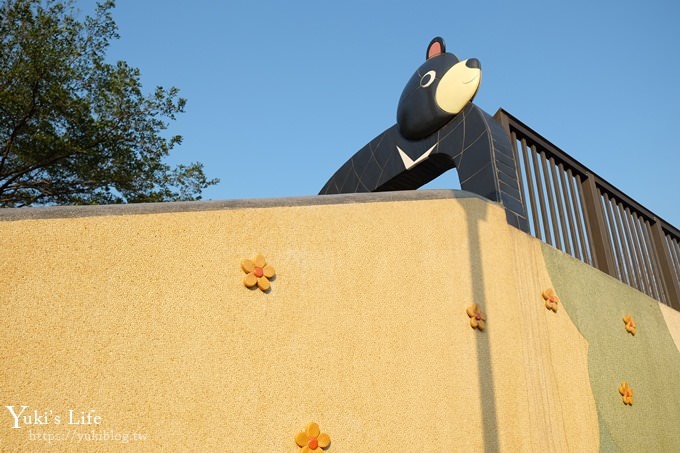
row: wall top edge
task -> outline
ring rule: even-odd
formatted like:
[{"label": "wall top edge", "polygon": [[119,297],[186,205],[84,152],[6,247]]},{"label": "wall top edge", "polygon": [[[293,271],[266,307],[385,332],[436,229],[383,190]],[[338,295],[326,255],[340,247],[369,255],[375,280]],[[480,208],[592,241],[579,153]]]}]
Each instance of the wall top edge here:
[{"label": "wall top edge", "polygon": [[412,201],[461,198],[475,198],[486,200],[482,197],[469,192],[458,190],[439,190],[418,190],[366,193],[362,193],[272,198],[175,202],[145,203],[109,205],[79,206],[56,206],[21,208],[0,208],[0,221],[12,221],[107,216],[118,216],[186,212],[266,208],[366,203]]}]

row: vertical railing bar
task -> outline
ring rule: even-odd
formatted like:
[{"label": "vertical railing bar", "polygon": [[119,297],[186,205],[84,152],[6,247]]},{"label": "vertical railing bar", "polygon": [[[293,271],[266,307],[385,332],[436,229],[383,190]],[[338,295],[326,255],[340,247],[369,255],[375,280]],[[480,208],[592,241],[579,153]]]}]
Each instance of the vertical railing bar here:
[{"label": "vertical railing bar", "polygon": [[549,177],[551,186],[553,190],[553,201],[552,205],[554,209],[555,216],[558,222],[554,226],[556,234],[560,237],[562,247],[560,248],[565,252],[572,256],[573,256],[567,235],[566,226],[564,219],[565,212],[562,200],[562,196],[556,169],[556,160],[551,156],[547,161],[547,162],[550,173]]},{"label": "vertical railing bar", "polygon": [[574,256],[573,250],[571,246],[565,221],[567,213],[563,201],[562,191],[561,191],[556,161],[551,157],[549,161],[552,175],[556,198],[556,210],[559,218],[565,250],[569,255]]},{"label": "vertical railing bar", "polygon": [[633,274],[637,283],[639,290],[651,296],[651,292],[648,292],[644,283],[641,268],[641,264],[638,260],[637,253],[637,248],[634,241],[630,223],[631,213],[627,206],[622,203],[619,208],[619,213],[622,219],[625,231],[626,240],[630,254],[631,263]]},{"label": "vertical railing bar", "polygon": [[674,239],[667,235],[664,235],[666,240],[665,244],[668,251],[668,255],[671,260],[670,264],[673,272],[673,276],[678,280],[680,280],[680,274],[678,271],[679,265],[678,258],[676,254]]},{"label": "vertical railing bar", "polygon": [[673,246],[674,252],[675,250],[676,262],[676,270],[678,277],[679,281],[680,279],[680,241],[676,241],[673,237],[667,236]]},{"label": "vertical railing bar", "polygon": [[674,268],[677,266],[678,262],[677,263],[677,258],[675,254],[675,246],[673,238],[668,235],[665,235],[666,243],[668,248],[669,248]]},{"label": "vertical railing bar", "polygon": [[615,219],[619,228],[621,245],[624,253],[624,258],[626,262],[626,270],[629,280],[629,285],[639,290],[636,276],[634,272],[633,265],[632,256],[630,252],[630,245],[628,241],[627,233],[625,229],[625,225],[623,219],[620,202],[613,198],[613,208],[615,216]]},{"label": "vertical railing bar", "polygon": [[540,173],[540,169],[538,161],[539,155],[534,145],[532,143],[531,147],[532,151],[532,158],[534,173],[537,183],[537,193],[541,210],[541,217],[543,221],[543,226],[546,239],[546,242],[550,244],[550,245],[554,245],[549,227],[549,223],[547,215],[547,211],[543,194],[541,192],[542,183],[543,183]]},{"label": "vertical railing bar", "polygon": [[675,252],[674,242],[672,238],[666,234],[665,239],[667,249],[668,248],[671,259],[672,265],[673,270],[676,277],[680,277],[677,270],[678,264],[677,258]]},{"label": "vertical railing bar", "polygon": [[663,280],[662,282],[661,277],[657,272],[661,271],[656,269],[656,263],[654,258],[655,254],[653,248],[655,247],[652,235],[651,227],[648,222],[641,218],[641,221],[644,228],[641,230],[643,234],[642,239],[644,239],[645,244],[647,261],[648,261],[650,269],[650,276],[659,295],[658,300],[663,300],[664,292],[665,290]]},{"label": "vertical railing bar", "polygon": [[645,236],[647,250],[647,254],[652,272],[652,276],[659,295],[658,300],[664,300],[668,301],[666,294],[666,290],[663,279],[662,272],[656,257],[656,246],[653,237],[652,225],[645,221],[645,228],[644,232]]},{"label": "vertical railing bar", "polygon": [[[585,237],[587,241],[587,246],[586,253],[590,260],[589,264],[594,266],[597,265],[602,271],[602,264],[597,263],[595,255],[595,247],[592,243],[594,237],[593,228],[590,224],[592,222],[597,225],[597,219],[588,219],[587,214],[588,209],[583,187],[585,182],[581,178],[580,174],[576,174],[576,188],[580,203],[579,204],[579,219],[582,215],[582,223],[581,228],[585,228]],[[606,244],[601,244],[605,247],[606,247]]]},{"label": "vertical railing bar", "polygon": [[568,177],[567,181],[570,188],[571,199],[576,220],[576,228],[579,239],[579,243],[584,262],[589,262],[587,249],[585,233],[583,229],[581,213],[580,212],[580,202],[577,190],[574,186],[575,178],[570,168],[568,168],[567,173]]},{"label": "vertical railing bar", "polygon": [[610,240],[612,241],[612,248],[614,252],[613,254],[615,258],[618,278],[620,281],[625,281],[624,269],[625,270],[622,253],[618,240],[618,236],[614,222],[613,214],[608,195],[603,192],[603,200],[605,209],[607,212],[607,217],[609,225]]},{"label": "vertical railing bar", "polygon": [[640,254],[644,267],[648,286],[652,289],[653,297],[658,300],[661,300],[661,295],[654,276],[654,271],[651,260],[651,256],[647,249],[647,245],[644,238],[644,232],[645,226],[643,218],[639,216],[632,210],[634,220],[632,224],[636,225],[635,232],[640,248]]},{"label": "vertical railing bar", "polygon": [[599,185],[595,175],[589,174],[584,181],[582,188],[585,195],[584,199],[586,208],[584,212],[589,233],[593,237],[590,242],[591,250],[597,268],[620,280],[620,273],[616,258],[613,239],[611,232],[611,227],[608,223],[607,211],[604,202],[604,192]]},{"label": "vertical railing bar", "polygon": [[661,295],[661,301],[670,306],[670,304],[667,298],[662,278],[660,266],[657,260],[652,233],[652,227],[648,220],[644,220],[645,228],[643,229],[643,233],[648,256],[649,256],[653,271],[652,275]]},{"label": "vertical railing bar", "polygon": [[623,234],[626,241],[627,252],[627,256],[630,256],[629,260],[631,273],[636,283],[636,287],[645,294],[649,294],[643,289],[644,283],[642,280],[642,272],[640,269],[635,252],[635,245],[632,234],[630,230],[630,212],[627,216],[625,209],[627,205],[623,201],[619,201],[618,206],[618,214],[621,219],[621,223],[623,224]]},{"label": "vertical railing bar", "polygon": [[569,227],[570,237],[573,248],[572,255],[583,261],[577,240],[577,235],[574,223],[575,217],[571,203],[570,196],[571,196],[566,183],[567,174],[562,163],[558,164],[558,172],[564,198],[565,208],[565,217]]},{"label": "vertical railing bar", "polygon": [[557,248],[563,251],[559,229],[559,225],[557,220],[555,202],[555,196],[553,192],[550,175],[550,172],[548,168],[548,161],[544,150],[540,154],[545,182],[548,193],[548,205],[550,209],[552,224],[551,224]]},{"label": "vertical railing bar", "polygon": [[609,245],[613,262],[615,269],[616,274],[614,275],[617,279],[622,280],[619,259],[615,241],[613,229],[614,229],[607,207],[608,199],[608,195],[602,191],[600,194],[600,202],[602,206],[602,210],[606,224],[606,232],[607,242]]},{"label": "vertical railing bar", "polygon": [[676,241],[673,237],[668,236],[669,240],[670,240],[674,250],[676,258],[676,263],[674,267],[675,273],[676,276],[678,281],[680,281],[680,241]]},{"label": "vertical railing bar", "polygon": [[680,243],[676,243],[675,239],[671,235],[666,235],[666,239],[667,245],[670,251],[673,261],[673,267],[674,273],[677,279],[680,280]]},{"label": "vertical railing bar", "polygon": [[666,290],[663,279],[663,275],[660,275],[661,271],[661,267],[656,270],[656,260],[654,259],[655,255],[656,246],[653,235],[652,226],[647,223],[643,223],[647,229],[645,232],[649,238],[649,245],[647,245],[648,250],[647,255],[651,272],[651,277],[653,280],[659,294],[658,300],[662,300],[664,298]]},{"label": "vertical railing bar", "polygon": [[[526,191],[524,185],[522,174],[519,164],[520,162],[519,155],[517,147],[517,136],[515,130],[510,133],[511,137],[511,145],[514,159],[516,163],[516,168],[521,199],[526,197]],[[522,203],[527,210],[526,199]],[[527,217],[527,225],[528,223],[528,215]],[[508,129],[509,132],[509,126]]]},{"label": "vertical railing bar", "polygon": [[640,239],[643,245],[647,266],[649,270],[649,277],[656,292],[657,296],[656,300],[663,300],[663,290],[664,292],[663,284],[655,273],[653,253],[649,248],[650,241],[646,235],[650,235],[651,231],[648,230],[649,227],[644,218],[641,216],[639,221],[640,225]]},{"label": "vertical railing bar", "polygon": [[530,192],[530,196],[529,196],[532,214],[535,230],[535,236],[543,240],[544,236],[541,230],[540,221],[538,215],[536,203],[536,193],[534,188],[532,172],[531,172],[528,152],[527,148],[526,139],[522,136],[521,143],[524,167],[526,175],[527,183]]},{"label": "vertical railing bar", "polygon": [[659,276],[660,284],[663,288],[668,306],[669,305],[680,312],[680,280],[676,276],[673,269],[672,262],[669,251],[665,244],[666,231],[671,229],[672,227],[656,217],[649,220],[654,222],[650,230],[650,234],[654,248],[654,256],[659,269]]},{"label": "vertical railing bar", "polygon": [[670,306],[667,296],[660,264],[659,264],[657,256],[656,248],[653,236],[653,226],[649,221],[645,221],[646,227],[647,227],[644,232],[647,245],[648,252],[653,269],[653,275],[656,283],[662,296],[662,301]]},{"label": "vertical railing bar", "polygon": [[572,243],[576,257],[582,261],[586,261],[585,257],[582,253],[582,247],[581,243],[582,239],[580,236],[577,225],[576,208],[573,202],[574,195],[572,182],[573,178],[567,170],[569,169],[563,169],[561,177],[563,188],[565,202],[567,206],[568,222]]},{"label": "vertical railing bar", "polygon": [[673,269],[673,273],[676,279],[680,282],[680,244],[676,242],[674,238],[670,235],[666,235],[666,239],[673,263],[672,262]]},{"label": "vertical railing bar", "polygon": [[561,246],[559,248],[566,253],[565,238],[563,228],[562,215],[563,209],[559,201],[560,197],[558,184],[555,178],[556,173],[555,168],[556,163],[553,157],[548,157],[546,152],[546,161],[548,172],[547,177],[550,183],[550,186],[553,192],[551,198],[551,212],[554,213],[554,217],[557,221],[553,225],[555,235],[560,239],[558,239]]},{"label": "vertical railing bar", "polygon": [[644,281],[654,298],[658,300],[660,299],[660,295],[651,275],[652,271],[644,249],[644,245],[641,239],[641,231],[640,220],[638,214],[630,210],[627,206],[626,210],[631,216],[631,221],[633,237],[637,244],[637,254],[640,265],[640,269],[644,276]]},{"label": "vertical railing bar", "polygon": [[653,274],[654,272],[650,256],[646,250],[646,246],[643,235],[644,220],[641,214],[636,211],[634,207],[630,207],[630,211],[632,215],[631,224],[633,228],[634,238],[639,249],[638,258],[641,264],[641,270],[644,274],[645,283],[650,290],[656,300],[662,301],[662,295]]},{"label": "vertical railing bar", "polygon": [[613,196],[610,200],[614,221],[616,224],[616,230],[622,253],[621,257],[624,265],[625,273],[627,277],[627,283],[631,286],[636,287],[635,280],[631,271],[631,266],[630,257],[625,240],[625,232],[619,215],[618,202]]}]

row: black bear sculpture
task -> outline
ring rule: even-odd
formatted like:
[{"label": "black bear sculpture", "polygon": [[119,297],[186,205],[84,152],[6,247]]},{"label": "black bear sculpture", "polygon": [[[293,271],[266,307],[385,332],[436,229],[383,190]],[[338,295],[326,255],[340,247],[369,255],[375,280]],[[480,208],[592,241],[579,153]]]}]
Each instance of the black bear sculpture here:
[{"label": "black bear sculpture", "polygon": [[334,174],[320,191],[322,195],[329,194],[407,190],[417,189],[449,169],[457,168],[461,188],[501,203],[505,206],[509,223],[526,231],[526,214],[520,193],[515,158],[507,133],[496,120],[471,102],[478,90],[481,80],[481,63],[475,58],[460,61],[454,54],[446,52],[445,40],[436,36],[427,47],[426,60],[407,82],[399,101],[397,111],[397,123],[376,137],[353,156]]}]

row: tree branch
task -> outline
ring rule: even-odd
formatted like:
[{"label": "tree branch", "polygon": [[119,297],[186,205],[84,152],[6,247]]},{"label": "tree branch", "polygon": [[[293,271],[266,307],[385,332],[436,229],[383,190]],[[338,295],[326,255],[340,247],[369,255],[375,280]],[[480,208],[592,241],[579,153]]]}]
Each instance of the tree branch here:
[{"label": "tree branch", "polygon": [[0,160],[0,176],[2,176],[5,163],[9,155],[11,149],[20,131],[27,123],[30,118],[34,115],[37,108],[37,97],[40,80],[38,77],[32,86],[32,90],[31,105],[28,112],[21,118],[18,124],[14,126],[9,138],[8,139],[3,150]]},{"label": "tree branch", "polygon": [[0,186],[0,194],[4,193],[5,189],[11,184],[15,181],[22,176],[38,169],[45,169],[52,165],[60,160],[70,157],[79,153],[77,152],[72,152],[67,154],[61,155],[44,162],[39,163],[28,167],[25,167],[7,175],[14,174],[10,177]]}]

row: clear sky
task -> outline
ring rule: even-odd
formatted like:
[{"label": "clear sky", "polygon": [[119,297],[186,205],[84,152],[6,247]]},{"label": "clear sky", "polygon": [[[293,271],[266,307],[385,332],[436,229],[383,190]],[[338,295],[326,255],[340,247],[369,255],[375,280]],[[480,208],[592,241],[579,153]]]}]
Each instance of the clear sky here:
[{"label": "clear sky", "polygon": [[[433,36],[444,36],[448,50],[462,59],[476,57],[481,61],[484,76],[475,103],[490,114],[502,107],[659,216],[680,228],[680,62],[680,3],[674,0],[620,1],[420,1],[290,0],[286,1],[118,0],[114,14],[121,37],[109,50],[110,60],[124,59],[141,70],[144,87],[149,92],[157,85],[178,87],[188,100],[186,111],[172,126],[169,133],[184,135],[184,143],[173,152],[172,162],[203,161],[208,177],[220,177],[221,183],[203,193],[206,200],[315,195],[329,178],[353,153],[395,122],[397,102],[404,84],[423,61],[426,47]],[[453,170],[429,185],[438,188],[460,188]],[[83,13],[92,13],[95,1],[78,0]]]}]

